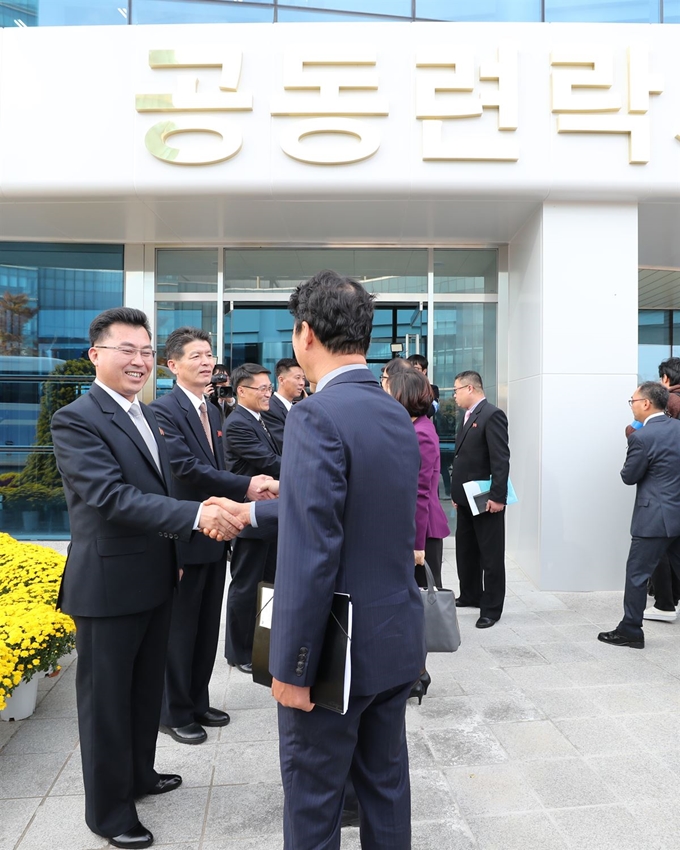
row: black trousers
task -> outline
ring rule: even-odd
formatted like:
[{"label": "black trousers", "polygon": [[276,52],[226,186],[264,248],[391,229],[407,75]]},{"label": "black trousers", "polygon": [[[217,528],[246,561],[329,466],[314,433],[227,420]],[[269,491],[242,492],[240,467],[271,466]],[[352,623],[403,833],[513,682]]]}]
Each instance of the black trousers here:
[{"label": "black trousers", "polygon": [[652,594],[655,599],[655,607],[664,611],[671,611],[675,609],[680,599],[680,579],[673,569],[668,556],[665,553],[661,558],[651,578],[653,589]]},{"label": "black trousers", "polygon": [[[425,559],[433,574],[435,587],[442,588],[442,582],[443,540],[438,538],[427,538],[425,546]],[[424,567],[416,564],[415,571],[415,575],[416,581],[419,587],[427,587],[427,582]]]},{"label": "black trousers", "polygon": [[225,648],[225,656],[231,665],[251,663],[257,603],[257,586],[260,581],[273,582],[275,577],[277,545],[275,540],[270,541],[255,539],[235,538],[230,565],[231,581],[228,591],[226,608],[227,616]]},{"label": "black trousers", "polygon": [[680,537],[657,537],[651,538],[633,537],[626,566],[626,579],[624,595],[624,617],[616,628],[620,633],[633,638],[641,638],[643,634],[642,624],[647,597],[647,582],[663,554],[667,554],[673,571],[680,577]]},{"label": "black trousers", "polygon": [[457,508],[456,553],[457,568],[460,585],[460,599],[467,605],[480,607],[480,616],[498,620],[502,613],[505,594],[505,566],[504,561],[505,539],[505,510],[497,513],[486,512],[474,517],[469,508],[459,504]]},{"label": "black trousers", "polygon": [[209,684],[214,665],[219,636],[221,612],[226,574],[226,559],[214,563],[185,565],[182,579],[173,601],[161,720],[164,725],[175,727],[184,726],[195,721],[196,714],[204,714],[209,707]]},{"label": "black trousers", "polygon": [[88,827],[100,836],[111,837],[133,828],[138,821],[134,799],[148,791],[158,780],[154,764],[163,689],[164,671],[172,604],[169,600],[155,609],[125,616],[94,618],[76,616],[76,646],[78,654],[76,676],[77,707],[85,794],[85,816]]},{"label": "black trousers", "polygon": [[346,780],[350,774],[360,807],[360,834],[362,847],[374,850],[411,850],[410,784],[405,726],[405,709],[412,682],[372,696],[351,696],[347,714],[341,715],[322,708],[315,708],[310,713],[278,705],[280,762],[284,795],[284,850],[337,850],[340,846],[341,816]]}]

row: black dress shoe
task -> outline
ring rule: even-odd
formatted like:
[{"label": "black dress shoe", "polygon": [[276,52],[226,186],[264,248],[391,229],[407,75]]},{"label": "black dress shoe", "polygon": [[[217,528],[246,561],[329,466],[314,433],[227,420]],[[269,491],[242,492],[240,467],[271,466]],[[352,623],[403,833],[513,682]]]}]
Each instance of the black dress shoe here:
[{"label": "black dress shoe", "polygon": [[483,629],[489,628],[493,626],[496,622],[498,621],[487,617],[480,617],[475,624],[476,628]]},{"label": "black dress shoe", "polygon": [[166,793],[174,790],[182,784],[182,778],[180,775],[172,774],[159,774],[159,778],[156,784],[150,789],[146,793],[150,795],[157,795]]},{"label": "black dress shoe", "polygon": [[470,603],[466,602],[459,597],[455,601],[456,607],[473,607],[477,608],[480,607],[479,604]]},{"label": "black dress shoe", "polygon": [[215,727],[219,727],[228,725],[230,721],[230,716],[225,712],[215,708],[210,707],[204,714],[200,714],[195,715],[195,721],[202,726]]},{"label": "black dress shoe", "polygon": [[107,838],[113,846],[121,848],[145,848],[150,847],[153,843],[153,836],[151,832],[138,822],[136,826],[116,836]]},{"label": "black dress shoe", "polygon": [[644,636],[640,638],[631,638],[619,632],[616,629],[608,632],[602,632],[598,634],[598,640],[611,645],[618,646],[627,646],[633,648],[641,649],[644,648]]},{"label": "black dress shoe", "polygon": [[229,662],[229,666],[235,667],[242,672],[248,675],[252,675],[252,663],[249,662],[241,664],[240,663],[234,664]]},{"label": "black dress shoe", "polygon": [[187,744],[199,744],[204,742],[207,738],[207,734],[202,726],[195,722],[181,727],[175,727],[161,726],[160,730],[166,734],[169,734],[176,742]]}]

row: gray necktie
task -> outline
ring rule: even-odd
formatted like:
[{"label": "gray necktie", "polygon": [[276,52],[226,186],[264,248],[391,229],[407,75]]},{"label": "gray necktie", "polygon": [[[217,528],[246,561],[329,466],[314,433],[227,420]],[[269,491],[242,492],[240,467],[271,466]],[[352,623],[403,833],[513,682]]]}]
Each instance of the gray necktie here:
[{"label": "gray necktie", "polygon": [[151,430],[143,415],[141,408],[138,403],[133,403],[128,412],[134,424],[138,430],[149,450],[159,471],[161,470],[158,447]]}]

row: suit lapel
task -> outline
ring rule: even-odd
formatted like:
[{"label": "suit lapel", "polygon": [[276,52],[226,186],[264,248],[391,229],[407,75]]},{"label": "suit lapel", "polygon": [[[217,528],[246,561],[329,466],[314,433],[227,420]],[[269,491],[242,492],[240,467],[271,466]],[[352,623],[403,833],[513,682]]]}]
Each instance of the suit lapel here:
[{"label": "suit lapel", "polygon": [[[215,456],[210,447],[198,412],[184,391],[175,384],[173,391],[177,402],[184,412],[189,426],[193,433],[205,456],[205,459],[214,466],[216,465]],[[214,445],[215,437],[214,431],[212,434]]]},{"label": "suit lapel", "polygon": [[210,424],[213,444],[216,450],[210,454],[214,456],[214,463],[218,469],[224,469],[224,457],[222,449],[222,432],[221,415],[219,411],[211,402],[207,402],[206,405],[208,412],[208,416]]},{"label": "suit lapel", "polygon": [[460,439],[457,439],[456,454],[458,453],[470,429],[475,422],[486,403],[486,399],[482,399],[477,405],[470,415],[466,424],[462,427]]},{"label": "suit lapel", "polygon": [[[170,478],[163,479],[163,474],[168,475],[168,470],[163,470],[163,473],[159,470],[150,452],[139,431],[128,414],[115,399],[97,385],[93,384],[89,392],[98,403],[103,412],[111,416],[113,423],[129,437],[147,461],[150,467],[159,478],[164,482]],[[159,457],[162,457],[161,450],[161,441],[155,436],[160,434],[156,419],[151,414],[151,420],[146,405],[140,405],[144,415],[149,425],[159,447]]]}]

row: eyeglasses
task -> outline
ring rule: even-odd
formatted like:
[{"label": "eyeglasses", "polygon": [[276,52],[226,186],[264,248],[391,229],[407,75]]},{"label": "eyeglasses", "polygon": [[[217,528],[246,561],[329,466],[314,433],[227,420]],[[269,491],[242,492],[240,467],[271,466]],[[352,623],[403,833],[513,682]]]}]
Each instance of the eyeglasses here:
[{"label": "eyeglasses", "polygon": [[151,359],[155,357],[156,351],[150,348],[138,348],[130,346],[118,346],[96,345],[93,348],[100,349],[106,349],[118,351],[127,357],[134,357],[134,355],[138,353],[145,359]]},{"label": "eyeglasses", "polygon": [[381,382],[390,380],[389,379],[389,376],[386,374],[381,374],[380,379]]},{"label": "eyeglasses", "polygon": [[453,395],[454,395],[459,391],[467,388],[471,388],[472,385],[467,385],[459,387],[454,387],[452,391]]},{"label": "eyeglasses", "polygon": [[633,403],[641,401],[645,401],[648,399],[642,398],[631,398],[627,401],[632,408]]},{"label": "eyeglasses", "polygon": [[261,394],[267,394],[267,393],[271,394],[274,389],[273,385],[269,384],[270,385],[264,385],[257,387],[252,386],[248,385],[239,385],[242,387],[252,389],[257,392]]},{"label": "eyeglasses", "polygon": [[205,354],[198,352],[194,352],[186,357],[187,361],[193,364],[203,361],[207,361],[212,364],[216,363],[217,359],[216,355],[209,354]]}]

